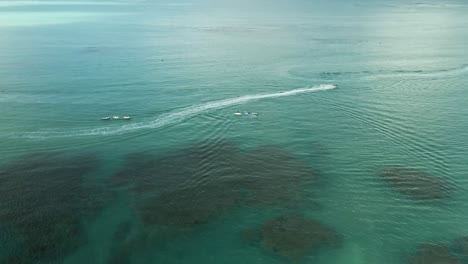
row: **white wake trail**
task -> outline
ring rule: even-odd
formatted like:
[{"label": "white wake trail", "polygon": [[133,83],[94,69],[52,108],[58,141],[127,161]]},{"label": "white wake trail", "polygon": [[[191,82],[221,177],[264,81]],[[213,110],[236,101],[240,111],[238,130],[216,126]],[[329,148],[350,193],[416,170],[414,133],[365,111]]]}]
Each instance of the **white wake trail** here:
[{"label": "white wake trail", "polygon": [[249,95],[245,96],[217,101],[209,102],[204,104],[188,107],[178,111],[162,115],[154,120],[145,122],[139,122],[125,125],[118,127],[112,127],[94,128],[66,131],[45,131],[29,132],[22,135],[21,137],[30,138],[45,138],[68,137],[91,136],[105,135],[122,134],[144,129],[155,129],[183,121],[208,110],[220,109],[235,105],[243,104],[249,102],[257,100],[272,98],[291,96],[299,94],[330,90],[336,88],[336,85],[326,84],[317,86],[297,89],[288,91],[266,94]]}]

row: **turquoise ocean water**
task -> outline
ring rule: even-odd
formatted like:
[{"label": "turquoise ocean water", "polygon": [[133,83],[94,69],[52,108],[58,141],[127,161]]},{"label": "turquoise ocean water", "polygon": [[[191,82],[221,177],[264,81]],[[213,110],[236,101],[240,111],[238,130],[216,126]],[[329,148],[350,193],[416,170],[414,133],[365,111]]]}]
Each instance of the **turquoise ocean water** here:
[{"label": "turquoise ocean water", "polygon": [[[133,1],[0,1],[0,263],[356,263],[458,263],[467,260],[461,238],[468,236],[468,44],[468,4],[464,1],[279,1],[188,1],[183,2]],[[101,116],[130,115],[132,120],[100,121]],[[258,116],[232,114],[237,111],[259,112]]]}]

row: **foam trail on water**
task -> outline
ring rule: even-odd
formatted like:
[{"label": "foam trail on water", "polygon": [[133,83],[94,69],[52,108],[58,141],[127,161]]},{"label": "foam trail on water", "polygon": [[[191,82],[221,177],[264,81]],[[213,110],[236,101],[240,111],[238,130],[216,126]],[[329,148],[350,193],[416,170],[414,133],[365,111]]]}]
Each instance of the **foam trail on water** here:
[{"label": "foam trail on water", "polygon": [[110,127],[83,129],[68,131],[47,131],[29,132],[22,135],[19,137],[28,138],[43,138],[66,137],[89,136],[120,134],[126,133],[143,129],[154,129],[180,122],[208,110],[219,109],[235,105],[243,104],[252,101],[264,99],[291,96],[301,94],[335,89],[338,86],[329,84],[325,84],[317,86],[296,89],[288,91],[266,94],[249,95],[245,96],[217,101],[209,102],[204,104],[188,107],[178,111],[162,115],[154,120],[146,122],[139,122],[125,125],[118,127]]}]

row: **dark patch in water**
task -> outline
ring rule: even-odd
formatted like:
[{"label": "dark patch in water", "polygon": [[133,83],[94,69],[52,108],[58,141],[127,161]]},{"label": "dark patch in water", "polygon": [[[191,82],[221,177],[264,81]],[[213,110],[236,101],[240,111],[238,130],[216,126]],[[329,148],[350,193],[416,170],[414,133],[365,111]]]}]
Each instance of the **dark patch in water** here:
[{"label": "dark patch in water", "polygon": [[468,237],[466,236],[464,237],[460,237],[454,240],[453,242],[455,250],[465,259],[467,259],[468,257]]},{"label": "dark patch in water", "polygon": [[241,161],[238,166],[241,170],[242,179],[246,185],[253,193],[250,202],[254,204],[263,205],[277,206],[281,207],[285,205],[292,206],[304,199],[303,189],[312,187],[318,183],[319,178],[316,172],[302,161],[294,157],[288,152],[276,146],[262,146],[241,156]]},{"label": "dark patch in water", "polygon": [[413,199],[417,200],[428,201],[441,200],[449,198],[454,188],[450,183],[442,179],[411,168],[395,167],[386,167],[381,172],[383,179],[392,187],[401,193]]},{"label": "dark patch in water", "polygon": [[340,72],[323,72],[321,73],[320,74],[320,78],[327,80],[335,80],[333,79],[338,78],[343,74]]},{"label": "dark patch in water", "polygon": [[171,226],[181,228],[189,227],[207,223],[216,217],[221,215],[243,203],[243,197],[241,193],[230,185],[228,181],[224,183],[211,183],[187,188],[164,194],[160,196],[145,200],[144,204],[138,207],[140,214],[145,225],[154,225]]},{"label": "dark patch in water", "polygon": [[314,253],[323,248],[336,248],[341,246],[342,242],[342,236],[337,233],[330,227],[312,219],[296,215],[289,215],[274,218],[263,223],[259,235],[249,228],[242,233],[244,237],[256,239],[260,237],[262,247],[267,250],[292,259],[299,259]]},{"label": "dark patch in water", "polygon": [[247,229],[242,230],[241,235],[242,239],[250,243],[259,243],[262,239],[262,234],[259,230],[251,228],[247,228]]},{"label": "dark patch in water", "polygon": [[421,244],[417,249],[415,255],[410,257],[408,263],[411,264],[461,264],[461,261],[453,253],[449,246],[445,244]]},{"label": "dark patch in water", "polygon": [[273,206],[283,208],[288,208],[305,199],[303,191],[308,185],[317,183],[318,175],[308,166],[303,162],[295,158],[285,150],[275,146],[266,146],[250,151],[242,151],[234,145],[226,142],[199,144],[161,156],[153,156],[146,154],[135,155],[129,158],[125,167],[112,178],[114,186],[131,188],[138,213],[144,225],[172,226],[179,228],[188,228],[210,222],[214,219],[242,206]]},{"label": "dark patch in water", "polygon": [[223,175],[232,174],[232,172],[224,172],[223,170],[229,169],[229,164],[227,158],[233,154],[234,149],[230,144],[224,143],[213,145],[196,145],[189,148],[163,155],[157,156],[145,153],[139,153],[129,156],[125,167],[112,177],[113,185],[118,186],[131,187],[135,194],[139,195],[147,193],[162,193],[174,191],[184,186],[190,186],[195,182],[200,181],[207,177],[222,177]]},{"label": "dark patch in water", "polygon": [[102,201],[99,196],[101,192],[94,186],[87,186],[84,182],[83,176],[95,169],[97,165],[97,161],[95,157],[88,155],[73,157],[66,157],[62,154],[56,153],[46,153],[23,157],[0,168],[0,220],[16,237],[21,247],[17,249],[9,255],[8,263],[31,263],[41,261],[52,261],[63,257],[74,250],[85,242],[82,232],[82,221],[99,207]]},{"label": "dark patch in water", "polygon": [[101,48],[99,47],[94,46],[91,46],[84,48],[84,51],[88,53],[93,53],[100,52],[101,50]]}]

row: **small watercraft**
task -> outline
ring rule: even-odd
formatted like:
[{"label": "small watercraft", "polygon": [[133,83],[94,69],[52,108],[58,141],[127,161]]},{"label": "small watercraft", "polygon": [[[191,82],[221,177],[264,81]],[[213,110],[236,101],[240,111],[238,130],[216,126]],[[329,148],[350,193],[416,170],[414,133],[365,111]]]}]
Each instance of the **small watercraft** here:
[{"label": "small watercraft", "polygon": [[238,111],[234,113],[234,115],[239,116],[240,116],[243,114],[239,111]]},{"label": "small watercraft", "polygon": [[110,120],[110,117],[108,116],[104,117],[102,117],[101,120]]},{"label": "small watercraft", "polygon": [[118,116],[113,116],[112,119],[117,120],[121,118]]},{"label": "small watercraft", "polygon": [[132,118],[129,116],[123,116],[122,118],[125,120],[129,120]]},{"label": "small watercraft", "polygon": [[259,114],[255,112],[253,112],[249,114],[256,116]]}]

